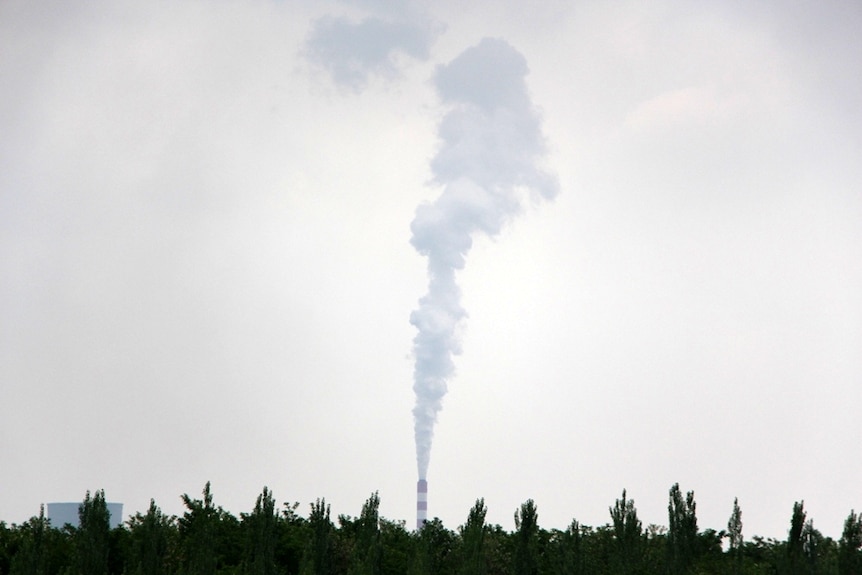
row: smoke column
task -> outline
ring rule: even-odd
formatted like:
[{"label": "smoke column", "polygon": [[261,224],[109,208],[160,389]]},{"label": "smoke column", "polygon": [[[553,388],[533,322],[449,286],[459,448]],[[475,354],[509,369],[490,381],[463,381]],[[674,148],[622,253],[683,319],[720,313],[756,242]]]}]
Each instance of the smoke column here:
[{"label": "smoke column", "polygon": [[[545,151],[539,116],[530,100],[524,79],[528,71],[525,58],[504,40],[486,38],[437,70],[434,80],[441,102],[450,108],[441,121],[438,131],[441,147],[431,163],[434,183],[443,187],[435,202],[419,205],[411,226],[411,245],[427,259],[428,290],[410,316],[410,322],[419,330],[413,341],[415,406],[413,410],[419,482],[425,487],[434,427],[450,379],[454,373],[453,356],[461,352],[458,334],[459,325],[467,315],[460,302],[461,296],[455,273],[463,267],[475,233],[496,236],[505,224],[521,211],[525,190],[530,190],[537,199],[552,199],[558,191],[557,179],[537,166]],[[420,501],[417,497],[417,520]]]}]

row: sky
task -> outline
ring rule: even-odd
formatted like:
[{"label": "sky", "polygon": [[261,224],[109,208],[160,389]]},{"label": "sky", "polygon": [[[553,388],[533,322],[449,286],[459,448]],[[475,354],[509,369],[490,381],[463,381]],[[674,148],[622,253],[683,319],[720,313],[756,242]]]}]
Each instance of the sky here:
[{"label": "sky", "polygon": [[[0,2],[0,520],[17,524],[38,513],[40,503],[82,500],[86,491],[101,489],[128,514],[145,511],[151,498],[168,514],[182,514],[181,494],[197,496],[210,480],[215,502],[234,514],[250,511],[263,485],[304,513],[321,496],[339,514],[357,516],[370,493],[379,491],[381,515],[414,526],[417,472],[414,410],[427,407],[429,513],[454,530],[482,496],[491,522],[513,530],[516,507],[533,498],[544,529],[609,522],[608,509],[626,488],[644,524],[667,525],[668,489],[694,490],[700,528],[724,529],[737,496],[745,534],[785,539],[794,502],[803,500],[816,529],[837,539],[850,509],[862,510],[862,417],[862,76],[862,5],[855,2],[545,2],[527,9],[517,2],[228,0],[40,2]],[[422,379],[430,348],[436,354],[432,381]],[[422,380],[433,382],[431,398],[413,393]]]}]

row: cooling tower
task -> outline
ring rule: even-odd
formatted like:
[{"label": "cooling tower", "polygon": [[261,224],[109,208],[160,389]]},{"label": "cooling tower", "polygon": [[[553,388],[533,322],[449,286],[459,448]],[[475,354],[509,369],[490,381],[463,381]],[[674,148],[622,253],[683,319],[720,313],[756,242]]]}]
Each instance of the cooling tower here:
[{"label": "cooling tower", "polygon": [[427,496],[428,488],[426,479],[420,479],[417,484],[417,530],[422,528],[427,519]]}]

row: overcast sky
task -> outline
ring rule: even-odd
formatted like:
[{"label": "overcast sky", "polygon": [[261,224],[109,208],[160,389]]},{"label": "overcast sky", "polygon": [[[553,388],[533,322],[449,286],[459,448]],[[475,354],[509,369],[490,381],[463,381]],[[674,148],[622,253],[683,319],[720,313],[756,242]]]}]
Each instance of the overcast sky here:
[{"label": "overcast sky", "polygon": [[125,503],[125,514],[146,510],[150,497],[168,513],[181,514],[180,494],[198,495],[209,479],[216,502],[235,514],[250,511],[264,484],[282,501],[310,502],[324,496],[336,514],[358,515],[365,498],[378,489],[382,515],[414,525],[417,472],[413,412],[415,314],[428,286],[429,246],[414,238],[417,223],[455,187],[506,202],[500,220],[468,232],[473,245],[454,277],[465,316],[453,327],[454,364],[436,421],[428,470],[429,513],[455,529],[478,497],[485,497],[490,521],[512,530],[515,507],[532,497],[544,528],[607,523],[609,508],[626,488],[644,523],[667,524],[667,489],[695,490],[700,528],[725,529],[735,496],[743,509],[744,535],[785,538],[794,501],[803,500],[815,527],[836,539],[851,508],[862,509],[862,83],[862,5],[856,2],[545,2],[525,8],[522,2],[135,1],[41,2],[6,0],[0,8],[0,520],[19,523],[37,513],[41,502],[82,500],[86,490],[105,489],[107,500]]}]

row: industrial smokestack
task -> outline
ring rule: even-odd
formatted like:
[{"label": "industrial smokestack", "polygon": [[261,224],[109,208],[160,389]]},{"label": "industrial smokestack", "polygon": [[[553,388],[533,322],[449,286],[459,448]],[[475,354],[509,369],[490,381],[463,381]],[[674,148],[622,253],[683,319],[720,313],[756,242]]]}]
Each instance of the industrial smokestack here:
[{"label": "industrial smokestack", "polygon": [[417,483],[417,530],[421,529],[427,520],[427,481],[424,479],[420,479]]}]

